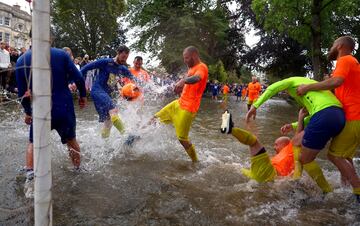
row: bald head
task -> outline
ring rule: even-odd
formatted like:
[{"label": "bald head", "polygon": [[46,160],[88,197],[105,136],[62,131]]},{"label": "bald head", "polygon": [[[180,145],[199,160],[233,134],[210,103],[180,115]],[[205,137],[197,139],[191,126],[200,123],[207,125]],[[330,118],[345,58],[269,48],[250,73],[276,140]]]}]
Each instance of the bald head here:
[{"label": "bald head", "polygon": [[189,46],[185,48],[183,52],[187,52],[191,54],[195,54],[199,55],[199,52],[197,48],[193,46]]},{"label": "bald head", "polygon": [[353,38],[349,36],[341,36],[343,37],[339,37],[335,42],[336,42],[340,45],[342,45],[347,48],[352,52],[354,50],[355,46],[355,42]]},{"label": "bald head", "polygon": [[199,53],[198,49],[196,47],[192,46],[189,46],[185,48],[183,52],[183,56],[184,62],[189,68],[192,67],[200,62]]},{"label": "bald head", "polygon": [[289,144],[291,140],[290,139],[289,137],[282,136],[275,140],[274,144],[274,148],[277,154],[278,153],[283,149],[283,148]]},{"label": "bald head", "polygon": [[328,57],[329,60],[335,60],[339,57],[346,55],[353,53],[352,52],[355,48],[355,42],[353,38],[349,36],[342,36],[337,39],[334,42],[329,52]]}]

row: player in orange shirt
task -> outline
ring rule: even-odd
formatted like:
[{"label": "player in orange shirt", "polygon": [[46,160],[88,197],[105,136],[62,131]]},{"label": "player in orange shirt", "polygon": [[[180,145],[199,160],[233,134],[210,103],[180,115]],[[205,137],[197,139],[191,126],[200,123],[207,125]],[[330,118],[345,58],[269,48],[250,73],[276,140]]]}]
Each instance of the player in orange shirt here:
[{"label": "player in orange shirt", "polygon": [[265,149],[254,135],[250,132],[239,128],[233,127],[233,123],[231,119],[231,115],[227,110],[222,117],[221,133],[231,134],[241,143],[249,146],[251,158],[251,169],[241,169],[242,173],[246,176],[259,182],[265,182],[274,180],[276,176],[288,176],[294,173],[293,177],[294,179],[298,179],[300,175],[295,173],[300,171],[294,167],[301,167],[299,160],[299,156],[301,148],[301,142],[303,134],[303,123],[305,116],[309,113],[304,109],[300,109],[298,118],[299,126],[297,129],[296,134],[292,140],[287,137],[280,137],[274,141],[274,148],[277,154],[271,158],[270,158]]},{"label": "player in orange shirt", "polygon": [[188,67],[188,71],[187,76],[176,83],[174,92],[181,93],[180,98],[170,103],[158,112],[156,113],[154,118],[159,118],[162,123],[172,123],[175,128],[177,138],[180,142],[194,163],[198,161],[198,160],[194,145],[189,141],[188,135],[193,121],[200,106],[201,99],[204,91],[205,90],[208,77],[208,68],[201,60],[199,56],[199,52],[197,48],[192,46],[186,47],[183,52],[183,58],[184,62]]},{"label": "player in orange shirt", "polygon": [[248,85],[247,91],[248,89],[248,110],[250,110],[251,106],[258,98],[261,90],[261,86],[259,82],[258,82],[256,77],[254,75],[252,78],[252,83],[251,81]]},{"label": "player in orange shirt", "polygon": [[143,59],[141,56],[137,56],[134,58],[133,65],[134,65],[133,67],[129,69],[131,73],[135,76],[140,80],[144,82],[149,82],[150,80],[150,76],[146,71],[142,69]]},{"label": "player in orange shirt", "polygon": [[242,94],[241,98],[243,101],[246,100],[247,92],[247,85],[243,84]]},{"label": "player in orange shirt", "polygon": [[226,109],[227,108],[228,98],[230,90],[229,86],[226,84],[225,83],[222,89],[223,93],[223,109]]},{"label": "player in orange shirt", "polygon": [[357,149],[360,147],[360,65],[356,58],[351,55],[355,47],[355,42],[350,36],[343,36],[335,40],[330,50],[328,57],[330,61],[337,60],[336,67],[332,73],[332,77],[321,82],[308,85],[302,85],[297,88],[298,95],[305,95],[308,91],[323,90],[330,90],[335,89],[335,94],[342,104],[345,113],[346,123],[344,129],[332,141],[329,149],[328,156],[329,160],[335,164],[341,173],[343,181],[350,182],[353,188],[353,192],[356,196],[359,203],[360,201],[360,180],[357,174],[352,161]]}]

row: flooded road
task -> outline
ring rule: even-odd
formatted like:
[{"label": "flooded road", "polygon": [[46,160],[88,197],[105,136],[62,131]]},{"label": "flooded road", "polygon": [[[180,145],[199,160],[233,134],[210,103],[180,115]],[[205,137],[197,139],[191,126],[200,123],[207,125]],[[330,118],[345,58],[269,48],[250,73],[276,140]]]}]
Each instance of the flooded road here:
[{"label": "flooded road", "polygon": [[[294,181],[284,178],[268,183],[261,184],[251,181],[240,173],[241,168],[250,166],[249,149],[229,135],[221,134],[219,130],[222,111],[219,103],[207,97],[203,100],[189,136],[197,149],[200,163],[193,165],[176,138],[174,129],[170,126],[160,124],[141,129],[154,113],[173,99],[166,99],[146,101],[144,106],[126,102],[119,103],[127,131],[125,135],[121,135],[113,128],[109,140],[100,139],[100,125],[97,121],[97,116],[91,101],[88,108],[82,111],[77,110],[77,137],[80,143],[82,155],[82,165],[88,172],[74,173],[66,150],[55,131],[52,132],[53,174],[53,225],[222,225],[360,225],[360,211],[351,194],[351,188],[341,186],[340,175],[336,169],[326,158],[326,150],[322,151],[318,159],[326,177],[334,188],[334,192],[324,196],[305,173],[300,181]],[[0,225],[33,225],[32,201],[25,198],[23,192],[23,184],[25,179],[18,171],[25,163],[25,151],[29,128],[23,123],[22,110],[17,104],[0,106]],[[257,120],[246,127],[244,120],[246,109],[246,102],[237,102],[232,96],[229,106],[236,126],[251,129],[259,138],[270,154],[274,154],[272,143],[280,134],[280,127],[285,123],[293,121],[297,118],[297,108],[280,99],[273,99],[264,104],[258,111]],[[123,144],[128,134],[136,134],[142,136],[131,148]],[[357,159],[355,168],[359,169],[359,160]]]}]

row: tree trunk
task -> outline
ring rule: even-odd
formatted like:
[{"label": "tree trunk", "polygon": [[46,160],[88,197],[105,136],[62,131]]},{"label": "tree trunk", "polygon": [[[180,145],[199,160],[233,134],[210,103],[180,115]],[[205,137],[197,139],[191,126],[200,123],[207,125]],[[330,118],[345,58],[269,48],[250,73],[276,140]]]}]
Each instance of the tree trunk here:
[{"label": "tree trunk", "polygon": [[313,0],[312,3],[312,19],[311,23],[312,47],[312,59],[314,78],[315,80],[319,81],[322,79],[321,70],[321,54],[322,56],[321,47],[321,19],[320,14],[321,12],[322,0]]}]

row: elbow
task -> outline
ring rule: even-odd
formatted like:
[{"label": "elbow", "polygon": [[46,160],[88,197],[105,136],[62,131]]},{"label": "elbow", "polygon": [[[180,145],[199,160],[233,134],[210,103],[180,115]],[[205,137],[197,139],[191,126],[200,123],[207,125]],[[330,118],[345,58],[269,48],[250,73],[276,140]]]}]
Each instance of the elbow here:
[{"label": "elbow", "polygon": [[334,88],[338,87],[342,85],[343,81],[339,79],[338,79],[334,81],[333,86]]},{"label": "elbow", "polygon": [[339,77],[335,77],[337,78],[334,78],[330,81],[332,81],[331,86],[332,89],[336,88],[342,85],[343,81],[344,81],[343,78]]}]

